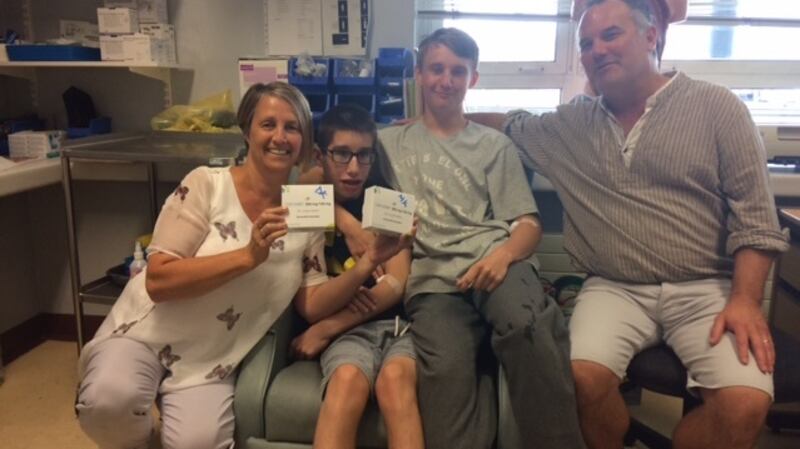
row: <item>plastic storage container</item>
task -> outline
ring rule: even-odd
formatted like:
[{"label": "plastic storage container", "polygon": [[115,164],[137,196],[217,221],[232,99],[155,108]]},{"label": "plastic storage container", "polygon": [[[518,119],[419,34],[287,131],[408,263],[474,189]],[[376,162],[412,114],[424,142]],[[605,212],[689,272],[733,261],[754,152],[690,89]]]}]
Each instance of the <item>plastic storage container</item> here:
[{"label": "plastic storage container", "polygon": [[288,79],[289,83],[301,90],[305,94],[329,94],[331,85],[331,60],[328,58],[312,58],[317,63],[327,64],[328,69],[325,76],[302,76],[296,74],[297,57],[289,59],[289,70]]},{"label": "plastic storage container", "polygon": [[375,64],[371,61],[360,59],[347,59],[337,58],[333,60],[333,86],[336,93],[349,94],[373,94],[375,90]]},{"label": "plastic storage container", "polygon": [[68,127],[67,130],[67,136],[70,138],[79,138],[101,134],[106,134],[111,132],[111,117],[98,117],[90,120],[89,127],[84,128]]},{"label": "plastic storage container", "polygon": [[55,45],[29,45],[6,45],[9,61],[100,61],[100,50],[96,48],[77,46]]}]

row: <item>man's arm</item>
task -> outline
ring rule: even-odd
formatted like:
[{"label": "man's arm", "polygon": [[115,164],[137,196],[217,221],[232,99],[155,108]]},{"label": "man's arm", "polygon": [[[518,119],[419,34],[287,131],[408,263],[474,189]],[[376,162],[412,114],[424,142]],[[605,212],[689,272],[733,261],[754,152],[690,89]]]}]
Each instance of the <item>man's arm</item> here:
[{"label": "man's arm", "polygon": [[512,225],[512,230],[508,239],[485,257],[470,267],[466,274],[457,280],[456,286],[462,291],[472,289],[491,291],[498,287],[505,278],[509,267],[514,262],[519,261],[529,256],[533,253],[541,239],[542,231],[539,221],[534,215],[524,215],[517,218]]},{"label": "man's arm", "polygon": [[710,336],[711,345],[718,344],[726,330],[734,333],[740,362],[747,365],[749,358],[749,348],[753,350],[758,367],[762,372],[769,373],[773,371],[775,360],[774,347],[769,329],[761,309],[761,304],[767,277],[776,253],[741,247],[734,255],[734,272],[729,302],[715,320]]},{"label": "man's arm", "polygon": [[358,312],[346,307],[312,325],[302,334],[293,340],[291,346],[295,357],[299,359],[311,359],[317,357],[331,342],[337,336],[358,325],[368,321],[379,314],[389,309],[402,300],[406,281],[409,273],[411,257],[410,250],[405,249],[386,262],[386,278],[364,293],[374,305],[368,312]]}]

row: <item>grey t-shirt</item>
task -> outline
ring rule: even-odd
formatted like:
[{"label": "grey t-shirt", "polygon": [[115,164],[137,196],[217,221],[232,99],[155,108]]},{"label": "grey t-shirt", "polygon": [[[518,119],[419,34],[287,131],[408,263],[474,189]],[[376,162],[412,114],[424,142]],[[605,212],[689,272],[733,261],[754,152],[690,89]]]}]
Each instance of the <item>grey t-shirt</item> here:
[{"label": "grey t-shirt", "polygon": [[[471,122],[459,133],[448,138],[442,138],[432,135],[421,121],[407,125],[390,127],[380,130],[379,134],[382,168],[385,178],[393,188],[416,196],[419,223],[410,276],[406,290],[407,299],[421,293],[444,293],[457,291],[456,280],[474,264],[509,237],[510,222],[522,215],[537,213],[537,208],[515,147],[509,138],[490,128]],[[529,261],[538,268],[535,256],[530,256]]]}]

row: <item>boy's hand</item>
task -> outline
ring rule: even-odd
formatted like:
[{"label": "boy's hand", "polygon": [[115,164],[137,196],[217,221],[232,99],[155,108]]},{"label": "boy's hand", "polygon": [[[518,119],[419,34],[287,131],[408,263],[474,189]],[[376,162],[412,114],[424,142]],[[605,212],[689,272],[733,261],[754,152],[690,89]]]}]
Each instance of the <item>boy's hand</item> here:
[{"label": "boy's hand", "polygon": [[358,231],[347,233],[343,233],[345,238],[345,242],[350,253],[354,258],[358,258],[364,255],[368,248],[373,245],[376,237],[374,234],[368,231],[358,230]]},{"label": "boy's hand", "polygon": [[374,311],[377,307],[377,302],[372,295],[370,290],[362,286],[351,301],[346,307],[353,313],[360,314],[366,314]]},{"label": "boy's hand", "polygon": [[404,249],[411,247],[416,234],[416,219],[409,233],[398,236],[394,236],[382,234],[377,234],[373,242],[368,248],[364,255],[375,264],[379,265],[390,259]]},{"label": "boy's hand", "polygon": [[509,265],[514,261],[512,255],[502,248],[497,249],[470,267],[466,274],[457,280],[456,286],[460,291],[464,292],[470,289],[492,291],[500,285],[506,277]]},{"label": "boy's hand", "polygon": [[319,326],[312,326],[303,333],[293,339],[290,345],[292,355],[295,360],[309,360],[317,358],[331,343],[331,338],[326,335],[320,330]]}]

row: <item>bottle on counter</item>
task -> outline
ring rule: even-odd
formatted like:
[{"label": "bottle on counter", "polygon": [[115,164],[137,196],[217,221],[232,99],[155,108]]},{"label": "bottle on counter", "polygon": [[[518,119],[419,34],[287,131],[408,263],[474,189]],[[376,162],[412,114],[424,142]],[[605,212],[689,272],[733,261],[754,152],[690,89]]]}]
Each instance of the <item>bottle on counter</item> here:
[{"label": "bottle on counter", "polygon": [[135,245],[134,255],[134,259],[129,265],[129,276],[131,279],[142,271],[146,267],[147,263],[145,259],[141,244],[138,240]]}]

